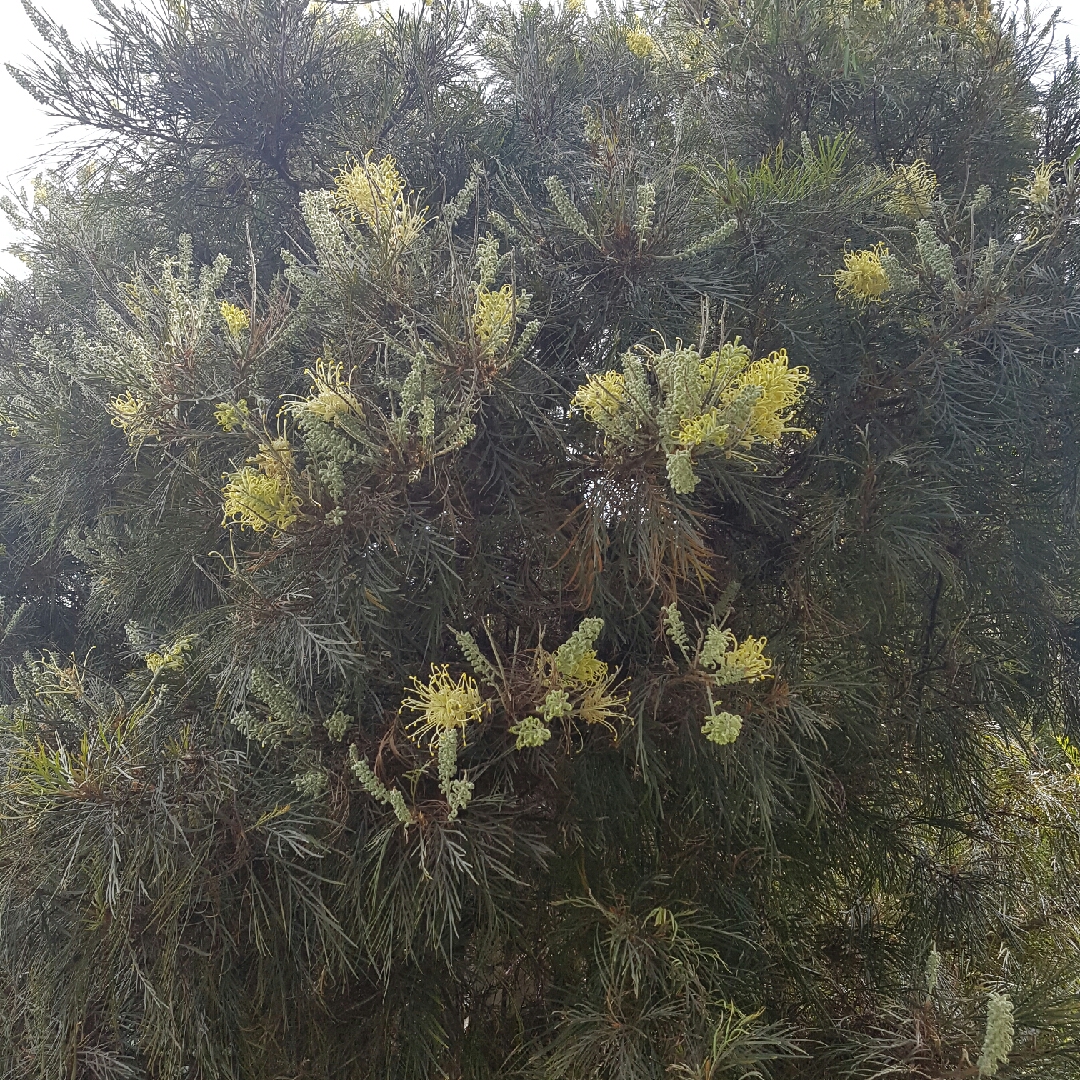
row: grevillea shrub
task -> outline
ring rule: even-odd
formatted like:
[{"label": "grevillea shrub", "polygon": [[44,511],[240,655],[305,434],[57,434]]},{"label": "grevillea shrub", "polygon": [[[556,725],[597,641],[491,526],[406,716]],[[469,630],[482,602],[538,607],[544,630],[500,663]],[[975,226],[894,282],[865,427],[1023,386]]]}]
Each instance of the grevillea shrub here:
[{"label": "grevillea shrub", "polygon": [[1080,75],[1050,24],[967,0],[687,0],[619,10],[573,2],[478,6],[442,0],[396,15],[297,0],[203,0],[124,9],[100,3],[101,43],[80,46],[35,11],[44,51],[15,75],[41,102],[99,136],[8,208],[29,274],[0,288],[0,1074],[13,1080],[684,1079],[1075,1078],[1080,1034],[1080,629],[1077,231]]}]

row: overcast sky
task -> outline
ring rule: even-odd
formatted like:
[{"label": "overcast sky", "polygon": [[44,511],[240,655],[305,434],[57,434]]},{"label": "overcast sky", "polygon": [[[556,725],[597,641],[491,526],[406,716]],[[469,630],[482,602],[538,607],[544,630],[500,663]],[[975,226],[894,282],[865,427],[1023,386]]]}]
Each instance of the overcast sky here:
[{"label": "overcast sky", "polygon": [[[0,69],[0,180],[22,185],[27,178],[20,175],[36,157],[55,143],[56,124],[12,79],[5,69]],[[19,0],[0,0],[0,62],[18,63],[33,55],[36,43],[36,33]],[[95,35],[95,12],[90,0],[39,0],[39,6],[68,30],[73,38],[84,40]],[[1061,0],[1063,15],[1071,24],[1067,29],[1073,38],[1080,38],[1080,32],[1073,27],[1080,23],[1080,0]],[[11,243],[14,238],[5,218],[0,213],[0,249]],[[22,266],[10,256],[0,253],[0,269],[18,273]],[[1048,5],[1032,3],[1036,9]]]}]

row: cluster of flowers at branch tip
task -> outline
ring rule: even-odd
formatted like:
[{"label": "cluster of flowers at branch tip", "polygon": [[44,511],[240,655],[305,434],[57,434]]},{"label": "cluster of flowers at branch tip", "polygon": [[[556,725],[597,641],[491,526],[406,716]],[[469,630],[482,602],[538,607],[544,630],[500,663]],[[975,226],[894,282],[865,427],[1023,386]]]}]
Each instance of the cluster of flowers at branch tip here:
[{"label": "cluster of flowers at branch tip", "polygon": [[635,19],[634,24],[627,29],[625,36],[627,47],[632,54],[641,59],[648,59],[656,50],[656,42],[641,24],[640,19]]},{"label": "cluster of flowers at branch tip", "polygon": [[237,523],[259,533],[269,527],[282,532],[296,521],[301,500],[294,492],[292,484],[293,465],[291,448],[286,437],[282,436],[260,445],[258,454],[248,460],[244,467],[226,476],[226,482],[222,492],[224,513],[223,524]]},{"label": "cluster of flowers at branch tip", "polygon": [[[542,325],[535,319],[518,329],[530,307],[530,295],[514,286],[512,254],[500,255],[498,238],[487,234],[477,244],[477,277],[468,289],[455,294],[456,342],[447,352],[446,342],[431,343],[416,324],[400,321],[405,338],[392,348],[392,363],[381,389],[389,393],[389,409],[375,406],[355,368],[350,371],[326,353],[306,372],[312,382],[310,392],[289,401],[284,407],[296,424],[297,445],[305,454],[304,479],[312,481],[310,503],[328,525],[343,526],[350,511],[346,497],[350,465],[362,468],[388,447],[414,478],[436,459],[460,449],[476,435],[475,417],[483,391],[494,374],[513,365],[531,346]],[[335,192],[305,192],[304,213],[319,256],[331,265],[350,251],[382,251],[377,272],[410,273],[400,246],[424,224],[424,215],[406,195],[405,181],[392,158],[374,160],[371,153],[339,175]],[[462,357],[468,354],[475,365],[475,378],[462,377]],[[511,281],[503,284],[499,273],[509,268]],[[266,486],[253,475],[245,479]]]},{"label": "cluster of flowers at branch tip", "polygon": [[1021,189],[1017,192],[1021,197],[1027,200],[1032,207],[1041,210],[1047,209],[1050,202],[1053,176],[1057,170],[1057,165],[1053,162],[1043,162],[1035,167],[1031,179],[1025,188]]},{"label": "cluster of flowers at branch tip", "polygon": [[145,660],[147,667],[155,676],[164,671],[178,671],[183,669],[188,654],[191,650],[194,639],[191,635],[184,635],[160,652],[152,651],[147,654]]},{"label": "cluster of flowers at branch tip", "polygon": [[[479,241],[477,253],[478,280],[474,288],[472,329],[477,343],[486,354],[500,354],[511,344],[518,320],[528,312],[531,300],[530,293],[516,291],[510,282],[496,289],[492,287],[496,278],[500,261],[497,238],[489,235]],[[515,357],[521,354],[534,339],[540,328],[539,322],[534,320],[526,326],[514,351]]]},{"label": "cluster of flowers at branch tip", "polygon": [[430,745],[438,744],[446,732],[461,733],[463,744],[465,730],[469,723],[480,722],[485,705],[474,679],[465,673],[455,682],[450,675],[448,665],[432,665],[431,674],[427,682],[421,682],[415,675],[411,678],[413,696],[404,698],[401,706],[419,714],[405,729],[416,743],[426,740]]},{"label": "cluster of flowers at branch tip", "polygon": [[220,314],[230,335],[236,337],[250,326],[250,319],[248,313],[242,308],[227,301],[222,301],[219,308]]},{"label": "cluster of flowers at branch tip", "polygon": [[228,433],[232,433],[242,427],[250,416],[250,409],[245,399],[241,399],[236,402],[221,402],[214,408],[214,419],[219,428]]},{"label": "cluster of flowers at branch tip", "polygon": [[892,284],[886,265],[889,255],[887,246],[880,242],[871,248],[844,252],[844,268],[836,271],[834,277],[838,297],[850,299],[859,304],[880,303]]},{"label": "cluster of flowers at branch tip", "polygon": [[[264,747],[279,747],[287,736],[310,728],[311,718],[306,715],[295,689],[274,676],[264,667],[257,665],[252,670],[249,688],[250,695],[262,704],[263,709],[252,712],[250,708],[244,708],[232,716],[231,723],[248,738],[257,742]],[[315,800],[327,790],[329,781],[327,773],[319,764],[318,756],[302,750],[297,763],[299,770],[293,777],[292,784],[302,797]],[[339,706],[323,723],[330,738],[340,742],[352,720]]]},{"label": "cluster of flowers at branch tip", "polygon": [[516,322],[516,316],[527,311],[529,294],[516,294],[511,284],[504,284],[499,290],[491,290],[481,287],[477,288],[473,320],[474,330],[478,343],[487,350],[496,351],[508,341]]},{"label": "cluster of flowers at branch tip", "polygon": [[412,244],[421,233],[426,222],[426,214],[406,192],[404,179],[399,172],[396,161],[388,155],[375,162],[372,153],[368,152],[362,161],[357,162],[336,177],[335,195],[338,209],[358,220],[392,249],[403,250]]},{"label": "cluster of flowers at branch tip", "polygon": [[552,725],[559,723],[569,732],[574,721],[589,726],[602,726],[617,737],[618,727],[626,718],[625,707],[629,697],[617,691],[618,671],[596,656],[595,644],[603,628],[603,619],[587,617],[553,653],[539,645],[533,650],[531,664],[513,665],[520,678],[511,691],[504,666],[496,650],[497,666],[484,655],[470,633],[456,632],[458,643],[467,661],[479,679],[497,691],[511,713],[519,711],[521,701],[532,702],[527,715],[509,726],[517,750],[541,747],[552,738]]},{"label": "cluster of flowers at branch tip", "polygon": [[705,687],[710,711],[706,716],[701,730],[708,740],[719,745],[731,743],[739,736],[743,721],[741,717],[728,711],[718,710],[712,694],[713,687],[722,688],[743,682],[751,683],[771,677],[772,660],[763,654],[768,639],[750,636],[740,643],[731,631],[715,624],[709,625],[700,637],[696,648],[692,648],[682,615],[677,606],[673,604],[662,609],[665,633],[680,651],[689,666],[702,672],[705,677]]},{"label": "cluster of flowers at branch tip", "polygon": [[359,402],[352,392],[341,363],[318,358],[313,369],[304,369],[312,384],[309,395],[289,403],[290,411],[299,416],[308,415],[325,423],[345,426],[348,419],[354,417],[363,418],[363,410]]},{"label": "cluster of flowers at branch tip", "polygon": [[109,410],[112,414],[112,425],[122,430],[131,446],[138,447],[144,442],[159,435],[160,430],[147,402],[137,394],[128,389],[109,403]]},{"label": "cluster of flowers at branch tip", "polygon": [[893,186],[886,204],[886,209],[899,216],[915,219],[925,218],[930,214],[938,187],[936,175],[923,160],[919,159],[908,165],[895,167],[893,174]]},{"label": "cluster of flowers at branch tip", "polygon": [[617,691],[618,672],[597,657],[594,645],[603,628],[603,620],[598,618],[584,619],[561,646],[553,654],[538,645],[533,666],[532,693],[535,712],[510,727],[518,750],[544,745],[550,737],[552,725],[559,721],[567,725],[576,719],[589,726],[600,725],[617,737],[618,727],[626,718],[625,707],[629,697]]},{"label": "cluster of flowers at branch tip", "polygon": [[640,345],[623,356],[622,371],[611,370],[590,376],[574,395],[571,403],[602,431],[607,448],[630,453],[659,448],[666,456],[668,483],[678,495],[693,492],[699,480],[694,467],[700,457],[719,450],[725,457],[748,460],[746,453],[759,443],[776,447],[787,433],[809,437],[812,433],[791,424],[796,409],[803,400],[809,378],[808,368],[790,366],[786,350],[775,351],[765,358],[753,361],[749,349],[736,338],[703,358],[694,346],[665,348],[658,354]]},{"label": "cluster of flowers at branch tip", "polygon": [[[312,384],[308,395],[290,401],[285,407],[296,419],[314,470],[334,500],[340,501],[345,491],[345,467],[358,456],[357,445],[366,439],[363,427],[364,410],[352,390],[342,364],[331,359],[318,358],[313,369],[304,369]],[[339,507],[327,515],[327,520],[335,524],[342,523],[344,511]]]},{"label": "cluster of flowers at branch tip", "polygon": [[996,1074],[1000,1065],[1006,1062],[1012,1050],[1014,1038],[1014,1025],[1013,1004],[1007,995],[995,992],[990,994],[988,999],[986,1028],[983,1046],[977,1063],[980,1077],[990,1077]]},{"label": "cluster of flowers at branch tip", "polygon": [[[471,801],[474,785],[469,779],[457,776],[458,749],[465,744],[465,732],[470,723],[480,722],[487,705],[481,697],[475,679],[464,673],[456,681],[450,674],[448,665],[433,665],[427,682],[412,676],[411,695],[402,699],[401,708],[418,714],[405,728],[409,738],[419,746],[425,746],[435,757],[440,791],[447,800],[448,820],[453,820]],[[418,820],[416,813],[409,809],[401,792],[384,785],[354,745],[350,749],[350,767],[363,788],[375,799],[391,807],[399,821],[407,825]]]},{"label": "cluster of flowers at branch tip", "polygon": [[540,328],[539,320],[532,320],[515,339],[517,317],[528,308],[529,294],[515,292],[509,284],[496,290],[488,287],[491,279],[483,276],[473,287],[464,348],[477,348],[477,374],[482,375],[464,395],[455,392],[454,384],[445,382],[445,363],[437,348],[424,341],[416,341],[408,372],[400,385],[396,412],[389,426],[389,435],[404,456],[417,455],[422,463],[452,453],[466,445],[476,434],[475,415],[482,387],[497,370],[511,367],[530,346]]},{"label": "cluster of flowers at branch tip", "polygon": [[[102,310],[100,321],[101,337],[94,347],[112,358],[110,366],[122,360],[124,376],[123,392],[110,399],[106,407],[114,426],[123,430],[131,447],[137,450],[144,442],[169,435],[180,420],[179,402],[187,394],[179,395],[174,368],[188,365],[204,348],[220,349],[222,336],[227,336],[235,352],[240,351],[239,335],[251,324],[248,312],[233,303],[217,300],[217,293],[229,271],[230,260],[221,254],[196,274],[193,262],[193,247],[190,235],[180,236],[177,257],[164,260],[161,273],[152,280],[141,275],[119,284],[118,291],[127,315],[123,318],[116,312]],[[213,317],[216,309],[222,324]],[[130,377],[136,385],[125,385]]]}]

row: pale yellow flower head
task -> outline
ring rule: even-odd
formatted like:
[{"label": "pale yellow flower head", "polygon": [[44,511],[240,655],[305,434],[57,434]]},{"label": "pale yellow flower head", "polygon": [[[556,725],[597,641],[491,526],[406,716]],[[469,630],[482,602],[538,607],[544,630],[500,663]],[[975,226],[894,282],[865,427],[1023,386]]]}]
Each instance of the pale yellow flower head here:
[{"label": "pale yellow flower head", "polygon": [[629,700],[629,693],[614,693],[615,673],[600,680],[587,685],[578,707],[578,715],[583,722],[589,725],[598,725],[606,728],[613,734],[617,735],[619,726],[627,719],[625,707]]},{"label": "pale yellow flower head", "polygon": [[402,250],[410,245],[420,234],[426,221],[424,210],[415,206],[406,193],[404,179],[398,171],[396,161],[388,155],[378,162],[373,161],[371,151],[362,160],[336,177],[336,191],[338,207],[356,218],[397,250]]},{"label": "pale yellow flower head", "polygon": [[768,673],[772,666],[772,659],[762,654],[768,640],[764,637],[757,638],[749,637],[734,649],[725,654],[717,668],[716,677],[718,682],[729,683],[740,681],[752,682],[771,677]]},{"label": "pale yellow flower head", "polygon": [[194,640],[192,636],[187,635],[180,638],[161,652],[150,652],[146,657],[147,668],[155,675],[162,671],[180,671],[184,666],[187,655],[190,651]]},{"label": "pale yellow flower head", "polygon": [[641,59],[647,59],[656,51],[656,43],[649,33],[643,28],[640,21],[636,21],[634,26],[628,29],[625,36],[628,49],[634,55]]},{"label": "pale yellow flower head", "polygon": [[844,252],[844,269],[836,271],[834,278],[839,298],[849,297],[861,303],[881,302],[885,293],[892,285],[882,261],[890,253],[884,243],[878,243],[873,248]]},{"label": "pale yellow flower head", "polygon": [[235,403],[229,402],[219,403],[214,410],[214,417],[217,424],[223,431],[230,433],[241,427],[250,413],[246,400],[242,399]]},{"label": "pale yellow flower head", "polygon": [[586,384],[579,386],[571,401],[571,406],[582,411],[590,421],[602,427],[627,404],[627,394],[624,374],[610,370],[599,374],[590,375]]},{"label": "pale yellow flower head", "polygon": [[894,184],[892,193],[887,203],[887,208],[895,214],[916,219],[928,216],[938,187],[937,177],[924,161],[920,159],[908,165],[895,167],[893,178]]},{"label": "pale yellow flower head", "polygon": [[146,401],[129,390],[111,401],[109,408],[113,415],[112,424],[124,431],[131,446],[139,446],[148,439],[160,434]]},{"label": "pale yellow flower head", "polygon": [[370,151],[362,161],[337,176],[336,185],[339,206],[354,212],[368,225],[374,227],[381,217],[395,214],[404,193],[405,183],[397,168],[394,158],[388,155],[378,162],[373,161]]},{"label": "pale yellow flower head", "polygon": [[596,657],[595,651],[589,650],[573,667],[567,674],[568,679],[583,686],[601,684],[608,678],[609,670],[608,664]]},{"label": "pale yellow flower head", "polygon": [[768,639],[749,637],[739,644],[730,630],[722,630],[716,626],[710,626],[700,656],[701,666],[712,673],[716,685],[725,686],[740,682],[753,682],[770,677],[768,673],[772,666],[772,660],[763,654]]},{"label": "pale yellow flower head", "polygon": [[450,676],[447,665],[432,665],[430,679],[425,683],[413,676],[411,680],[413,695],[402,700],[402,708],[412,710],[420,715],[406,727],[409,736],[418,743],[425,738],[432,742],[437,741],[443,733],[452,730],[461,731],[463,744],[465,729],[470,722],[480,722],[484,705],[475,680],[463,673],[456,683]]},{"label": "pale yellow flower head", "polygon": [[250,325],[249,314],[243,309],[227,301],[222,301],[220,305],[220,314],[230,334],[235,337],[244,330],[248,329]]},{"label": "pale yellow flower head", "polygon": [[718,745],[726,745],[735,741],[739,734],[743,725],[742,717],[726,711],[712,713],[706,716],[701,730],[708,740]]},{"label": "pale yellow flower head", "polygon": [[794,410],[802,401],[809,378],[809,369],[804,366],[790,367],[786,348],[773,352],[766,358],[753,362],[739,378],[737,384],[740,389],[749,386],[760,388],[761,393],[752,406],[746,435],[752,440],[777,446],[785,433],[794,432],[806,435],[805,430],[788,426]]},{"label": "pale yellow flower head", "polygon": [[271,527],[282,532],[296,521],[301,500],[292,489],[290,470],[293,455],[286,438],[277,438],[267,445],[260,446],[258,455],[240,470],[226,476],[226,483],[222,491],[224,515],[222,525],[234,522],[259,532]]},{"label": "pale yellow flower head", "polygon": [[305,372],[312,381],[312,392],[308,397],[296,403],[297,410],[302,410],[327,423],[332,423],[335,419],[351,414],[362,417],[363,411],[358,401],[351,392],[340,362],[327,362],[320,358],[316,362],[314,370],[308,368]]},{"label": "pale yellow flower head", "polygon": [[[689,448],[711,445],[723,448],[738,446],[748,449],[758,443],[778,445],[786,433],[809,434],[807,430],[789,425],[795,410],[804,399],[810,371],[804,366],[791,366],[785,348],[747,365],[740,355],[738,364],[719,365],[710,357],[710,363],[700,365],[704,383],[725,387],[716,406],[683,419],[674,437],[680,445]],[[739,401],[746,402],[740,414]]]},{"label": "pale yellow flower head", "polygon": [[300,501],[285,483],[277,478],[268,476],[254,468],[247,466],[229,475],[222,493],[224,514],[222,524],[235,522],[256,532],[260,532],[270,527],[283,531],[297,520],[296,509]]},{"label": "pale yellow flower head", "polygon": [[1033,176],[1026,193],[1028,200],[1033,204],[1040,207],[1046,207],[1049,202],[1051,191],[1051,182],[1055,167],[1054,163],[1043,162],[1035,168]]},{"label": "pale yellow flower head", "polygon": [[525,313],[529,307],[530,296],[526,293],[517,294],[509,283],[496,290],[490,290],[484,287],[477,287],[473,315],[474,333],[479,344],[490,351],[497,351],[510,341],[517,317]]}]

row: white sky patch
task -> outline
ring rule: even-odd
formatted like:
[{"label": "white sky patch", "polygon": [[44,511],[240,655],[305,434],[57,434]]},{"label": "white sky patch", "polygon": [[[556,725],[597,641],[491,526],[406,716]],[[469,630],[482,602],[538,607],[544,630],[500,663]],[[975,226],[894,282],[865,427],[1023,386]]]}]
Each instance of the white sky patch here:
[{"label": "white sky patch", "polygon": [[[5,68],[0,69],[0,182],[6,188],[24,188],[38,169],[34,167],[35,160],[61,142],[57,135],[58,121],[48,115],[14,80]],[[0,62],[20,65],[35,56],[40,39],[19,0],[0,0]],[[89,0],[42,0],[41,9],[64,27],[75,41],[92,40],[102,33],[96,25],[97,14]],[[22,275],[26,270],[19,261],[5,253],[0,253],[0,270]],[[15,235],[5,216],[0,215],[0,250],[15,241]]]}]

